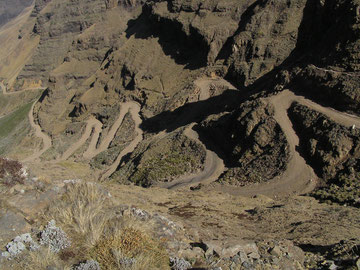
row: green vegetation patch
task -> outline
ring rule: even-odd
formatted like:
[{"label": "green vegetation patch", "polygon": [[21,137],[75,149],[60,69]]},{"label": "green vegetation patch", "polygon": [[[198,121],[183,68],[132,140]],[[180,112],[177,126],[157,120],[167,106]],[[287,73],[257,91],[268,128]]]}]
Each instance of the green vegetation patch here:
[{"label": "green vegetation patch", "polygon": [[6,116],[0,118],[0,153],[1,155],[5,154],[9,154],[11,152],[16,151],[17,146],[21,143],[22,139],[28,134],[30,129],[30,125],[27,117],[32,105],[32,102],[21,107],[17,110]]},{"label": "green vegetation patch", "polygon": [[94,168],[100,169],[104,169],[104,166],[110,166],[116,159],[119,155],[122,150],[127,146],[127,144],[123,144],[118,146],[112,147],[102,152],[97,155],[90,161],[90,165]]},{"label": "green vegetation patch", "polygon": [[334,203],[345,204],[360,207],[360,174],[355,175],[342,175],[335,180],[331,181],[328,186],[318,189],[311,194],[318,199],[325,202],[330,203],[336,202]]},{"label": "green vegetation patch", "polygon": [[32,105],[32,102],[21,107],[17,110],[8,115],[1,118],[0,119],[0,139],[4,138],[10,135],[21,122],[25,119],[26,119]]},{"label": "green vegetation patch", "polygon": [[180,151],[174,151],[176,152],[164,153],[165,154],[145,161],[142,165],[134,174],[131,178],[131,180],[138,185],[144,186],[148,186],[155,181],[161,181],[167,178],[171,179],[180,176],[189,171],[190,168],[193,168],[199,165],[199,157],[188,155]]},{"label": "green vegetation patch", "polygon": [[130,158],[130,161],[113,175],[113,177],[116,181],[124,183],[129,180],[137,185],[147,187],[152,185],[157,182],[169,182],[174,180],[183,175],[193,173],[202,169],[206,154],[205,149],[201,145],[182,134],[182,130],[170,133],[166,137],[159,139],[151,139],[146,140],[139,145]]}]

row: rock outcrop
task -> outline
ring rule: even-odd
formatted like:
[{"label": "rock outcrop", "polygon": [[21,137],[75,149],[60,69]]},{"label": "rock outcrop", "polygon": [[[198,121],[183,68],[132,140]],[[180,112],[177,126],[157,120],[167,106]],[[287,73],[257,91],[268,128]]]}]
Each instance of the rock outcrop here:
[{"label": "rock outcrop", "polygon": [[348,128],[336,123],[322,114],[300,104],[294,103],[289,112],[301,140],[300,145],[303,154],[320,177],[325,180],[326,186],[314,194],[324,200],[329,200],[337,202],[359,205],[360,201],[359,183],[360,167],[359,159],[360,155],[360,139],[359,141],[360,132],[359,128],[354,125]]},{"label": "rock outcrop", "polygon": [[280,127],[273,118],[274,114],[273,106],[261,100],[256,100],[243,103],[239,108],[232,113],[210,118],[201,123],[200,132],[211,140],[211,144],[218,145],[223,158],[228,169],[221,178],[221,180],[237,185],[246,185],[250,183],[265,182],[280,174],[286,169],[286,165],[289,158],[288,144],[284,134]]}]

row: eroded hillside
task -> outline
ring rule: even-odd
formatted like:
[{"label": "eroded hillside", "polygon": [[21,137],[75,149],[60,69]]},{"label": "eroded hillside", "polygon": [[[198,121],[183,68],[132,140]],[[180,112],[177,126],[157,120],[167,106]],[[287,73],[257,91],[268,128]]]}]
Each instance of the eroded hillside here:
[{"label": "eroded hillside", "polygon": [[[63,193],[50,194],[52,188],[58,189],[64,179],[75,178],[101,182],[103,187],[118,192],[113,203],[136,204],[146,210],[171,216],[187,228],[191,246],[172,249],[173,254],[194,259],[192,266],[215,270],[215,258],[221,258],[223,269],[251,269],[261,263],[268,251],[279,261],[272,264],[284,269],[333,267],[322,261],[329,257],[338,267],[356,267],[359,251],[352,251],[350,258],[335,252],[343,239],[358,247],[359,213],[360,149],[359,145],[360,109],[360,0],[261,0],[245,1],[223,0],[170,0],[166,1],[124,0],[36,0],[33,4],[0,29],[0,54],[1,104],[8,104],[1,109],[0,127],[12,126],[0,134],[0,149],[4,155],[23,161],[34,174],[52,180],[38,191],[48,199]],[[250,261],[234,262],[235,254],[221,252],[207,241],[216,240],[225,245],[246,239],[272,241]],[[273,255],[273,239],[293,242],[303,250],[288,262],[280,251]],[[3,187],[2,192],[11,200],[25,186],[24,192],[33,192],[32,183],[23,182],[18,189]],[[346,220],[341,230],[333,231],[341,219]],[[209,202],[207,195],[215,197],[222,206]],[[118,194],[131,192],[128,202]],[[235,226],[245,227],[243,233],[236,234]],[[282,250],[292,249],[287,242],[281,243]],[[133,192],[125,185],[145,187],[146,191],[136,187]],[[27,215],[39,223],[35,213],[30,211]],[[149,205],[141,200],[141,196],[148,197]],[[263,244],[255,242],[260,251]]]}]

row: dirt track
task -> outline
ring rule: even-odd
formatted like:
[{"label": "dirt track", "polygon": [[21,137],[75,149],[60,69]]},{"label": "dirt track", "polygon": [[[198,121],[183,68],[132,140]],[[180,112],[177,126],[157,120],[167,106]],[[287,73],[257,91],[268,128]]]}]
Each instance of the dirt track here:
[{"label": "dirt track", "polygon": [[133,102],[127,102],[121,104],[121,111],[117,119],[106,136],[105,137],[99,147],[96,147],[98,143],[99,138],[102,131],[102,123],[98,120],[92,117],[88,121],[84,132],[80,139],[68,148],[63,154],[57,161],[66,160],[78,149],[91,137],[90,143],[86,151],[84,152],[83,157],[87,159],[91,159],[100,153],[108,149],[111,142],[114,138],[118,129],[121,125],[127,112],[131,111],[130,112],[135,122],[135,128],[138,135],[119,155],[115,161],[102,176],[101,178],[104,179],[110,176],[117,168],[120,164],[122,157],[129,153],[133,151],[137,145],[142,139],[142,131],[139,127],[142,121],[139,115],[140,107],[137,103]]},{"label": "dirt track", "polygon": [[178,179],[171,182],[165,183],[159,186],[168,189],[175,189],[180,188],[186,186],[190,186],[199,183],[208,184],[218,179],[220,175],[221,175],[225,168],[223,160],[221,160],[215,152],[208,150],[205,146],[199,139],[198,134],[191,128],[196,124],[194,123],[188,126],[184,132],[184,135],[202,145],[206,151],[206,156],[204,164],[204,169],[199,173],[187,175],[183,176]]},{"label": "dirt track", "polygon": [[[328,117],[339,124],[350,127],[354,125],[360,128],[360,120],[358,117],[329,108],[324,107],[302,96],[299,96],[288,90],[285,90],[280,93],[265,100],[273,105],[275,109],[274,117],[283,131],[289,144],[290,149],[290,160],[285,171],[282,175],[263,183],[245,187],[220,186],[220,189],[227,192],[235,195],[250,196],[261,194],[272,197],[277,196],[286,195],[294,193],[299,194],[305,193],[310,191],[315,187],[317,178],[313,170],[299,154],[296,149],[299,144],[299,139],[293,128],[292,124],[287,114],[287,110],[293,102],[297,102],[326,115]],[[123,157],[132,152],[141,141],[143,132],[139,127],[142,121],[139,115],[140,107],[136,102],[128,102],[121,105],[121,111],[119,116],[100,145],[96,148],[100,136],[102,125],[99,121],[93,118],[89,119],[85,130],[81,138],[65,151],[59,160],[66,160],[82,145],[92,136],[90,144],[88,148],[83,155],[85,158],[90,159],[108,148],[123,120],[125,115],[129,110],[135,122],[137,136],[119,155],[113,164],[101,175],[101,181],[112,175],[121,164]],[[213,152],[205,148],[205,145],[199,140],[198,135],[192,128],[195,123],[193,123],[184,132],[185,135],[201,144],[206,150],[206,156],[204,166],[204,170],[199,173],[183,176],[172,182],[161,185],[162,188],[175,189],[193,185],[199,183],[209,184],[215,181],[222,174],[225,169],[223,161]],[[32,161],[40,157],[45,151],[51,147],[51,140],[46,134],[42,132],[41,127],[34,122],[33,113],[34,103],[29,114],[30,125],[35,129],[36,136],[43,140],[43,147],[24,161]],[[202,78],[197,80],[195,84],[200,88],[199,100],[203,100],[210,97],[209,88],[212,83],[226,87],[231,87],[231,85],[222,79],[206,79]],[[1,83],[0,85],[4,89],[5,89]]]},{"label": "dirt track", "polygon": [[[43,145],[42,149],[36,151],[30,156],[23,160],[25,162],[31,162],[36,160],[37,159],[46,151],[52,146],[52,142],[50,137],[42,131],[41,127],[37,124],[36,124],[34,120],[33,113],[34,107],[38,100],[36,100],[33,104],[30,110],[28,115],[30,124],[31,126],[35,131],[35,136],[36,136],[42,139],[43,143]],[[2,90],[3,95],[12,95],[24,92],[24,91],[33,90],[39,90],[43,88],[34,88],[24,89],[20,91],[8,93],[6,88],[2,82],[0,82],[0,87]]]},{"label": "dirt track", "polygon": [[101,176],[101,180],[106,179],[113,174],[121,163],[123,157],[129,153],[131,153],[142,140],[142,136],[143,132],[139,127],[142,121],[139,114],[140,112],[140,107],[138,103],[132,102],[121,103],[121,111],[117,119],[106,136],[105,137],[99,147],[96,147],[102,130],[102,123],[98,120],[92,117],[88,121],[84,132],[79,140],[69,147],[57,161],[67,160],[77,149],[79,149],[91,136],[91,140],[89,146],[85,152],[84,151],[83,157],[87,159],[91,159],[100,153],[108,149],[111,142],[114,138],[117,131],[120,127],[123,122],[126,113],[130,112],[133,119],[135,123],[135,131],[137,134],[136,138],[122,151],[114,162]]},{"label": "dirt track", "polygon": [[35,101],[31,108],[28,115],[30,124],[33,129],[35,129],[35,135],[40,138],[41,138],[43,142],[43,146],[42,149],[36,151],[29,157],[22,161],[27,162],[31,162],[36,160],[37,159],[46,151],[52,146],[52,141],[50,137],[42,131],[41,127],[37,124],[35,123],[33,113],[34,107],[37,102],[38,101]]},{"label": "dirt track", "polygon": [[[348,127],[355,126],[360,127],[360,120],[358,117],[329,108],[324,107],[302,96],[299,96],[288,90],[285,90],[279,94],[266,99],[270,103],[274,106],[275,110],[274,118],[278,123],[283,131],[290,146],[290,160],[286,170],[282,175],[263,183],[245,187],[222,186],[218,188],[234,195],[251,196],[261,194],[273,197],[282,195],[286,195],[294,193],[301,194],[309,192],[315,188],[317,177],[313,170],[300,155],[295,148],[299,145],[299,139],[293,128],[292,124],[287,114],[287,110],[293,102],[297,102],[326,115],[327,117],[340,124]],[[190,185],[196,183],[210,183],[217,179],[225,169],[223,163],[216,154],[206,149],[207,153],[205,164],[205,169],[197,175],[192,175],[186,176],[162,186],[171,189],[178,188]],[[200,89],[200,99],[204,99],[209,98],[209,84],[217,81],[212,79],[197,79],[196,84]],[[192,129],[187,129],[187,136],[195,140],[199,140],[197,134]]]},{"label": "dirt track", "polygon": [[[57,161],[65,160],[69,158],[72,154],[84,144],[91,135],[92,133],[94,134],[98,134],[101,132],[101,128],[102,126],[101,122],[96,119],[92,117],[87,121],[87,125],[85,129],[85,131],[79,140],[68,148],[63,154]],[[97,136],[93,135],[93,138]]]},{"label": "dirt track", "polygon": [[123,108],[128,108],[130,112],[135,123],[135,131],[137,134],[136,138],[124,149],[122,150],[115,161],[109,168],[101,177],[101,181],[111,176],[121,164],[123,157],[132,152],[133,152],[137,145],[142,141],[143,137],[143,132],[139,127],[142,121],[139,114],[140,112],[140,105],[134,102],[128,102],[126,106]]},{"label": "dirt track", "polygon": [[[22,161],[27,162],[31,162],[37,159],[46,151],[51,147],[52,143],[51,139],[48,135],[44,133],[39,125],[35,123],[34,119],[33,114],[34,107],[38,100],[36,101],[35,101],[30,110],[28,115],[30,124],[33,129],[35,130],[35,135],[43,140],[43,145],[42,149],[36,151],[29,157]],[[2,93],[5,95],[13,95],[21,93],[25,91],[32,90],[40,90],[44,88],[34,88],[24,89],[20,91],[12,92],[7,92],[6,88],[2,82],[0,82],[0,88],[2,89]]]},{"label": "dirt track", "polygon": [[[184,135],[202,145],[206,152],[206,156],[204,164],[204,168],[202,172],[182,176],[176,180],[166,183],[159,185],[161,187],[169,189],[176,189],[187,186],[191,186],[197,184],[197,183],[208,184],[218,179],[223,172],[225,168],[223,160],[220,159],[216,153],[207,149],[205,145],[200,141],[197,133],[191,128],[197,123],[192,123],[184,130]],[[202,77],[197,79],[194,83],[196,87],[198,87],[200,91],[199,96],[199,101],[205,100],[211,97],[210,88],[212,84],[223,87],[231,89],[235,89],[235,87],[224,79],[218,77],[214,78]]]},{"label": "dirt track", "polygon": [[251,196],[259,194],[270,196],[288,195],[292,193],[301,194],[309,192],[315,188],[317,177],[312,169],[299,154],[296,150],[296,148],[299,144],[299,139],[294,130],[291,122],[287,114],[287,110],[293,102],[297,102],[326,115],[328,117],[339,124],[349,127],[354,125],[360,127],[360,119],[352,115],[334,110],[334,109],[324,107],[302,96],[299,96],[288,90],[285,90],[277,95],[268,98],[267,101],[273,105],[275,109],[275,113],[274,117],[282,129],[290,146],[290,161],[285,172],[279,177],[274,178],[263,184],[257,184],[247,187],[240,188],[228,187],[224,187],[224,190],[234,195]]},{"label": "dirt track", "polygon": [[108,148],[111,142],[114,138],[117,131],[121,125],[127,112],[132,108],[133,108],[138,105],[133,105],[136,103],[131,102],[121,103],[121,111],[117,119],[113,125],[112,126],[108,133],[102,141],[100,145],[97,148],[97,144],[100,136],[100,132],[95,131],[95,133],[87,151],[83,154],[84,158],[90,159],[94,157]]},{"label": "dirt track", "polygon": [[19,91],[9,92],[7,91],[7,87],[5,87],[5,86],[1,81],[0,83],[0,88],[2,89],[2,93],[6,96],[14,95],[19,94],[26,91],[37,90],[44,90],[47,88],[45,87],[39,87],[29,88],[23,89]]}]

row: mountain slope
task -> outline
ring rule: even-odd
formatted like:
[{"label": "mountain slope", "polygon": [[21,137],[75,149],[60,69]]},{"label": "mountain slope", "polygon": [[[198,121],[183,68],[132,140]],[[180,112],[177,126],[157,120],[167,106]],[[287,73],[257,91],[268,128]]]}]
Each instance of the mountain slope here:
[{"label": "mountain slope", "polygon": [[2,26],[17,16],[27,7],[28,7],[32,4],[33,0],[5,0],[0,2],[0,27]]},{"label": "mountain slope", "polygon": [[[174,256],[189,259],[195,269],[214,269],[215,265],[227,269],[255,268],[270,263],[269,269],[336,269],[356,269],[359,258],[360,156],[360,72],[359,68],[360,16],[360,0],[117,0],[37,0],[0,28],[0,114],[0,152],[5,156],[19,159],[32,171],[28,181],[7,186],[9,179],[0,180],[1,205],[7,211],[0,211],[0,234],[9,214],[21,220],[35,231],[44,223],[41,209],[56,219],[80,244],[56,255],[56,264],[72,266],[107,245],[102,235],[113,232],[126,213],[154,227],[156,235]],[[57,202],[70,210],[77,206],[91,213],[93,190],[102,200],[95,203],[100,215],[90,217],[89,226],[78,235],[76,213],[64,214],[70,220],[64,221],[58,215]],[[87,243],[87,229],[101,236]],[[10,240],[15,234],[11,232],[0,239]],[[174,239],[175,232],[181,232],[182,240]],[[104,220],[98,231],[91,228]],[[88,187],[84,180],[97,182]],[[110,257],[116,253],[105,247]],[[167,268],[169,254],[163,257]]]}]

